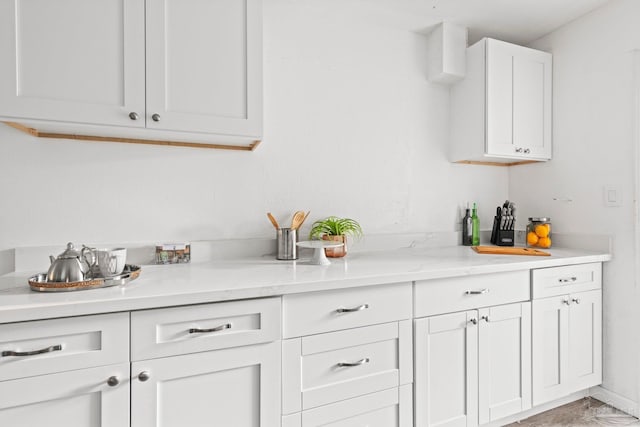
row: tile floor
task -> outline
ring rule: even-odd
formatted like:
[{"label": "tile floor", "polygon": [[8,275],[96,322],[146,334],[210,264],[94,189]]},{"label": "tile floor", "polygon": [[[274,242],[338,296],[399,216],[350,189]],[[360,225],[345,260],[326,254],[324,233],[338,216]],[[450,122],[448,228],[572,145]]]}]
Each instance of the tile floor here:
[{"label": "tile floor", "polygon": [[510,424],[506,427],[578,427],[601,426],[640,426],[639,420],[604,403],[598,400],[588,397],[536,415],[518,422]]}]

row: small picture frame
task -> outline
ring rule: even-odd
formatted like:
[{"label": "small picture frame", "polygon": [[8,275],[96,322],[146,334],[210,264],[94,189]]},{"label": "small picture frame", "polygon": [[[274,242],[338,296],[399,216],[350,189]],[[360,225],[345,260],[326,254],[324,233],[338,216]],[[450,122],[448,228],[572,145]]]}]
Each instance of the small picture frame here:
[{"label": "small picture frame", "polygon": [[166,244],[160,244],[156,245],[155,254],[155,258],[156,264],[173,264],[190,263],[190,243],[168,243]]}]

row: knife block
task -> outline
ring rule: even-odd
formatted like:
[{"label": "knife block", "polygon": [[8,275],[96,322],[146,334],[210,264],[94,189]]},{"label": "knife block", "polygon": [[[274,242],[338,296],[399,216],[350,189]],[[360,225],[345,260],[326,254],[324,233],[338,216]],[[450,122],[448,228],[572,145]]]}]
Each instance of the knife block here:
[{"label": "knife block", "polygon": [[500,228],[501,218],[496,216],[494,217],[494,221],[491,238],[491,243],[498,246],[514,246],[515,238],[515,234],[514,229],[505,230]]}]

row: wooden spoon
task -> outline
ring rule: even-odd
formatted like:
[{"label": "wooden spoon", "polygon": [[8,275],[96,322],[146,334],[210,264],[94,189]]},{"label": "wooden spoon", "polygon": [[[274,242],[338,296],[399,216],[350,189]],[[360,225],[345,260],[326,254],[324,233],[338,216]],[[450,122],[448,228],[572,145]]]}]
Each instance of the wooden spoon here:
[{"label": "wooden spoon", "polygon": [[302,211],[296,211],[293,216],[291,225],[291,229],[294,230],[298,229],[304,221],[305,217],[305,213]]},{"label": "wooden spoon", "polygon": [[305,215],[300,224],[299,223],[299,227],[302,226],[302,225],[306,220],[308,216],[310,213],[310,211],[308,211]]},{"label": "wooden spoon", "polygon": [[276,220],[270,212],[268,212],[267,215],[270,221],[277,231],[280,228]]}]

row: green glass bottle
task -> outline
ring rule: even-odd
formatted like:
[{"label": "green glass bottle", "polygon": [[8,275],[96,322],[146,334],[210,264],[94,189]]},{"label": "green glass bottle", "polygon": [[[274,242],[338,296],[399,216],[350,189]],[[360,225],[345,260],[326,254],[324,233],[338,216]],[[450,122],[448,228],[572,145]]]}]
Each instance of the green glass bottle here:
[{"label": "green glass bottle", "polygon": [[472,224],[472,246],[478,246],[480,243],[480,237],[479,239],[480,230],[479,219],[477,215],[477,207],[475,202],[473,205],[472,216],[471,215]]}]

